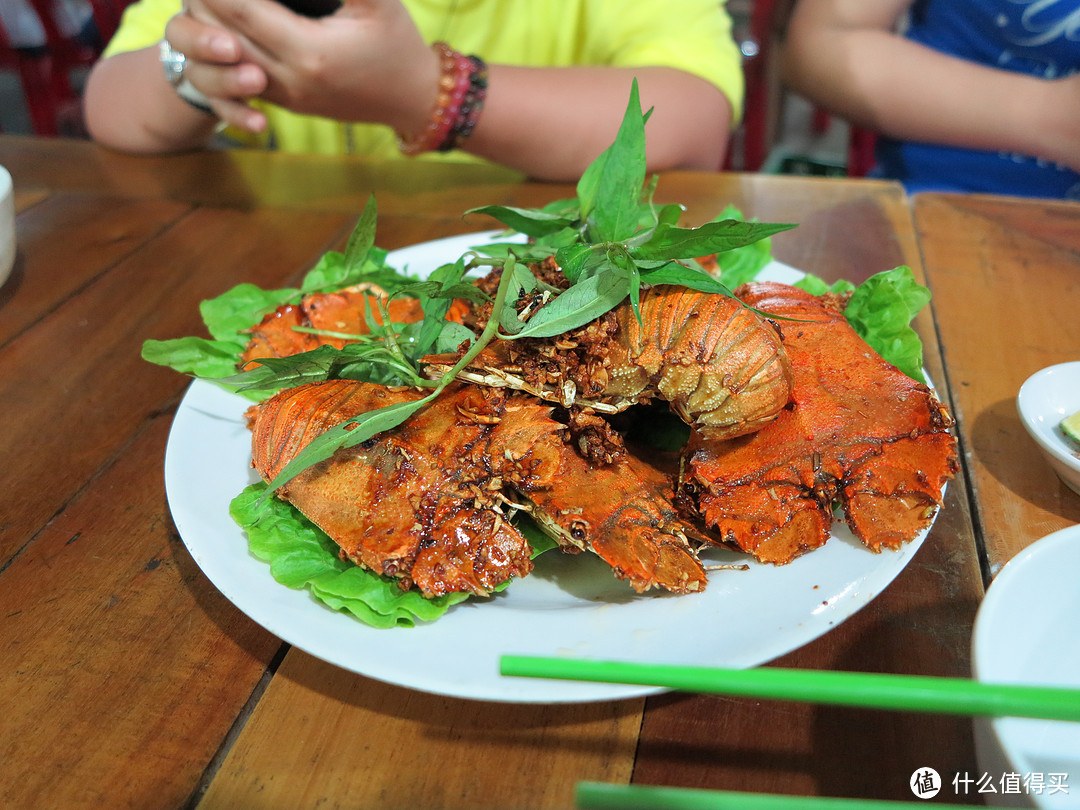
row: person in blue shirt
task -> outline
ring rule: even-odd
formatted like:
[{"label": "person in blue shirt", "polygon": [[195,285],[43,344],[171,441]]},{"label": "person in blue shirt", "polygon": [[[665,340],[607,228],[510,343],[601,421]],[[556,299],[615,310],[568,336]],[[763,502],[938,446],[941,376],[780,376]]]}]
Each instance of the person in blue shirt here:
[{"label": "person in blue shirt", "polygon": [[911,193],[927,190],[994,193],[1018,196],[1080,200],[1080,0],[797,0],[791,15],[783,48],[782,67],[784,83],[804,98],[856,124],[878,133],[873,176],[900,180]]}]

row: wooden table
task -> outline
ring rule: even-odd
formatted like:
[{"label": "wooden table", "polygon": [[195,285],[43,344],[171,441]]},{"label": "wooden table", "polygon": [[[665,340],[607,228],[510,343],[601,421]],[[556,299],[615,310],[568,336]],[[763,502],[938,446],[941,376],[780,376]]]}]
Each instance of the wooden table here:
[{"label": "wooden table", "polygon": [[[575,782],[589,780],[835,796],[910,799],[910,774],[929,765],[945,776],[978,771],[967,719],[675,694],[586,705],[509,705],[437,697],[360,677],[290,648],[235,608],[206,580],[173,527],[163,491],[162,460],[172,416],[188,380],[138,357],[143,340],[203,333],[196,304],[244,280],[268,287],[293,284],[324,250],[340,249],[371,192],[379,204],[378,244],[389,249],[491,225],[460,217],[468,207],[492,203],[532,206],[573,194],[569,186],[522,183],[503,169],[399,165],[241,153],[154,158],[122,157],[85,143],[0,136],[0,159],[15,179],[19,252],[14,276],[0,291],[0,628],[0,806],[16,808],[386,808],[572,807]],[[988,577],[1025,544],[1080,519],[1080,499],[1057,482],[1016,419],[1014,395],[1028,373],[1080,355],[1080,206],[929,194],[910,201],[895,184],[866,181],[673,172],[661,179],[658,197],[687,205],[687,222],[702,222],[732,202],[751,217],[800,225],[773,240],[776,258],[824,277],[858,279],[906,263],[933,288],[933,309],[918,318],[930,374],[955,410],[965,464],[928,539],[904,573],[869,606],[816,641],[772,663],[781,666],[968,676],[971,625]]]}]

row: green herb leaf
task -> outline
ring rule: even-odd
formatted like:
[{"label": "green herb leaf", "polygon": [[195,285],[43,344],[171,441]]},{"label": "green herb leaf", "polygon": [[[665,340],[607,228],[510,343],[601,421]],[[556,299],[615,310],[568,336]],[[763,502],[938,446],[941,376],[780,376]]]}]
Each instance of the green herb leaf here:
[{"label": "green herb leaf", "polygon": [[373,284],[388,292],[415,279],[385,264],[387,252],[377,247],[372,247],[365,263],[359,267],[350,269],[346,266],[344,254],[334,251],[327,252],[306,275],[301,286],[304,293],[333,292],[361,283]]},{"label": "green herb leaf", "polygon": [[651,285],[670,284],[683,286],[706,293],[733,296],[732,291],[726,286],[695,263],[691,265],[670,261],[658,265],[653,269],[642,270],[641,282]]},{"label": "green herb leaf", "polygon": [[630,300],[632,309],[639,326],[643,323],[640,314],[640,298],[641,276],[638,265],[632,259],[622,246],[609,248],[607,255],[608,259],[612,264],[620,269],[625,276],[628,287],[628,296]]},{"label": "green herb leaf", "polygon": [[344,254],[344,269],[347,274],[351,274],[364,266],[374,245],[376,228],[377,209],[374,195],[370,195],[368,200],[355,227],[348,240]]},{"label": "green herb leaf", "polygon": [[652,238],[643,244],[630,248],[632,256],[638,260],[690,259],[745,246],[796,226],[789,224],[762,223],[733,220],[722,220],[706,223],[698,228],[681,228],[663,224],[658,226]]},{"label": "green herb leaf", "polygon": [[195,337],[187,337],[161,341],[150,339],[144,341],[141,353],[142,358],[152,363],[169,367],[179,372],[207,377],[218,377],[228,375],[234,370],[238,347],[235,342],[209,340]]},{"label": "green herb leaf", "polygon": [[[719,269],[719,280],[728,288],[732,290],[743,284],[754,280],[772,259],[771,238],[765,237],[745,246],[716,253],[716,259]],[[744,220],[742,212],[734,206],[728,205],[716,219],[721,220],[725,219]]]},{"label": "green herb leaf", "polygon": [[437,392],[415,401],[399,403],[359,414],[336,425],[318,436],[300,451],[278,474],[270,484],[270,490],[275,491],[305,469],[331,457],[338,449],[352,447],[384,431],[398,426],[433,399]]},{"label": "green herb leaf", "polygon": [[612,309],[624,300],[629,292],[627,279],[624,274],[613,268],[607,266],[588,278],[569,288],[539,310],[516,337],[551,337],[584,325]]},{"label": "green herb leaf", "polygon": [[470,329],[459,323],[451,321],[445,321],[434,345],[434,352],[439,354],[456,352],[462,343],[475,341],[476,336]]},{"label": "green herb leaf", "polygon": [[466,214],[482,214],[492,217],[513,230],[534,238],[544,236],[564,229],[573,224],[575,217],[564,213],[550,213],[542,210],[496,205],[490,205],[468,210]]},{"label": "green herb leaf", "polygon": [[238,392],[251,391],[266,391],[295,386],[309,382],[326,380],[333,376],[332,369],[341,362],[342,351],[329,345],[322,345],[310,351],[282,358],[267,357],[259,359],[258,364],[243,371],[219,378],[215,382],[235,388]]},{"label": "green herb leaf", "polygon": [[556,251],[555,258],[564,275],[571,284],[577,283],[583,277],[588,260],[595,251],[594,246],[586,244],[576,244],[571,246],[563,247]]},{"label": "green herb leaf", "polygon": [[449,301],[453,299],[463,299],[475,304],[481,304],[490,302],[491,298],[473,284],[462,282],[449,284],[432,279],[423,281],[413,281],[398,288],[394,293],[418,296],[422,296]]},{"label": "green herb leaf", "polygon": [[628,106],[614,142],[586,169],[577,185],[577,191],[581,214],[586,221],[593,241],[620,241],[633,235],[639,224],[641,193],[646,174],[645,125],[646,117],[642,114],[636,78],[632,84]]}]

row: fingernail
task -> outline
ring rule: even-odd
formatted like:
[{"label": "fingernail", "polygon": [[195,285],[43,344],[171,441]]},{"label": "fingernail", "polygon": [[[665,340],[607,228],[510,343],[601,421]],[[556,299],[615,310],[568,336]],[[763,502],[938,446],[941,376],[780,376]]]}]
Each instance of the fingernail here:
[{"label": "fingernail", "polygon": [[217,36],[211,39],[210,46],[212,51],[215,56],[224,60],[232,60],[236,58],[236,50],[232,39],[226,36]]},{"label": "fingernail", "polygon": [[252,94],[256,94],[260,93],[265,89],[264,85],[263,72],[258,67],[249,64],[245,64],[238,67],[238,79],[245,92]]}]

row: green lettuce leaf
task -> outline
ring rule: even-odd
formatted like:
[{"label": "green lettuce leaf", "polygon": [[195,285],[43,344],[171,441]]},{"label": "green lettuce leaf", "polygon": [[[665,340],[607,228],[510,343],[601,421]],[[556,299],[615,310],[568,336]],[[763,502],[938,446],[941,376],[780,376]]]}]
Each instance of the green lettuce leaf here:
[{"label": "green lettuce leaf", "polygon": [[913,379],[926,382],[922,371],[923,353],[921,340],[910,324],[916,315],[931,299],[930,291],[916,282],[909,267],[902,266],[876,274],[855,289],[843,314],[863,339],[888,361]]},{"label": "green lettuce leaf", "polygon": [[263,496],[267,489],[266,484],[258,483],[245,488],[230,504],[230,515],[247,532],[250,553],[270,565],[271,575],[281,584],[294,589],[307,587],[315,598],[334,609],[347,612],[366,624],[379,628],[412,627],[419,621],[431,621],[443,615],[449,607],[466,599],[467,594],[454,594],[426,600],[418,591],[402,591],[394,580],[376,574],[339,558],[336,545],[327,535],[287,502]]},{"label": "green lettuce leaf", "polygon": [[[307,588],[314,598],[335,610],[347,612],[364,623],[377,628],[412,627],[418,623],[434,621],[444,615],[449,608],[469,598],[470,594],[456,593],[428,599],[415,590],[402,591],[396,581],[339,558],[337,545],[320,529],[289,503],[266,495],[269,487],[261,482],[248,486],[230,503],[230,515],[247,534],[250,553],[269,564],[271,575],[281,584],[294,589]],[[534,557],[556,545],[524,515],[518,515],[514,522],[532,546]],[[495,590],[505,589],[507,582]]]},{"label": "green lettuce leaf", "polygon": [[930,291],[915,280],[909,266],[899,266],[893,269],[876,274],[857,286],[842,280],[830,285],[819,278],[809,274],[795,285],[816,295],[827,293],[852,293],[843,313],[855,331],[887,361],[915,380],[926,383],[923,371],[923,349],[921,340],[911,325],[915,316],[931,299]]}]

